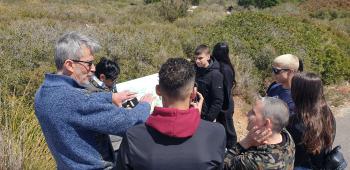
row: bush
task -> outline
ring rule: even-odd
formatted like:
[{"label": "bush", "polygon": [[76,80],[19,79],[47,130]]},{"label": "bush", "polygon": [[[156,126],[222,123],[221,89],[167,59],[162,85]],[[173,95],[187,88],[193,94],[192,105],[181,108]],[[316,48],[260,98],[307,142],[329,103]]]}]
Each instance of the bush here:
[{"label": "bush", "polygon": [[147,4],[158,2],[162,1],[160,0],[144,0],[144,3]]},{"label": "bush", "polygon": [[325,20],[323,19],[333,20],[339,18],[350,18],[350,12],[346,11],[338,10],[319,10],[309,14],[311,16],[309,17]]},{"label": "bush", "polygon": [[253,6],[260,8],[265,8],[274,6],[278,4],[280,2],[277,0],[238,0],[238,5],[246,7]]},{"label": "bush", "polygon": [[103,48],[100,53],[95,54],[97,60],[104,55],[118,60],[122,70],[119,82],[155,73],[167,58],[177,56],[192,57],[194,48],[202,42],[212,46],[221,40],[229,43],[231,52],[230,57],[236,68],[238,85],[234,92],[249,99],[252,94],[259,90],[264,78],[270,74],[270,63],[275,56],[285,53],[292,53],[304,59],[307,70],[312,70],[321,74],[324,81],[330,83],[350,79],[349,61],[350,47],[349,37],[335,31],[341,30],[350,34],[349,25],[349,18],[343,18],[343,13],[329,14],[334,18],[330,23],[341,29],[330,29],[321,25],[317,25],[307,19],[298,18],[296,12],[292,18],[288,13],[283,13],[281,17],[277,17],[261,13],[244,13],[237,11],[227,18],[221,3],[228,4],[233,2],[229,0],[203,0],[203,5],[188,16],[186,11],[190,1],[171,0],[145,5],[130,5],[131,1],[123,0],[119,1],[111,0],[92,0],[88,1],[78,0],[73,1],[65,0],[54,1],[34,0],[21,1],[17,0],[13,1],[5,0],[0,6],[0,64],[0,169],[55,169],[55,163],[49,151],[37,120],[34,115],[33,100],[35,92],[43,80],[44,72],[55,72],[53,60],[54,50],[54,43],[60,35],[68,31],[75,30],[91,36],[97,38]]},{"label": "bush", "polygon": [[162,16],[167,20],[171,22],[175,21],[178,18],[183,17],[187,15],[187,11],[190,4],[190,1],[188,0],[163,0],[159,9],[161,16]]},{"label": "bush", "polygon": [[[286,16],[276,17],[258,12],[244,12],[231,15],[222,22],[212,27],[204,29],[202,36],[207,38],[204,41],[208,44],[214,45],[216,42],[225,41],[231,44],[232,51],[237,55],[250,57],[259,71],[257,77],[264,78],[270,74],[270,69],[272,59],[280,54],[290,53],[294,54],[304,60],[306,70],[318,72],[326,84],[335,83],[343,80],[350,81],[350,68],[348,67],[350,60],[350,39],[336,33],[332,32],[326,27],[319,25],[314,25],[306,20],[303,20],[296,17]],[[261,80],[261,87],[264,80]]]},{"label": "bush", "polygon": [[48,148],[38,122],[34,115],[34,109],[32,103],[32,94],[36,89],[37,85],[35,80],[37,76],[42,75],[44,70],[37,69],[35,70],[21,73],[31,75],[31,77],[26,84],[16,84],[13,86],[23,86],[24,90],[20,93],[13,93],[11,89],[8,77],[12,76],[11,74],[7,74],[1,82],[3,85],[1,86],[0,103],[1,107],[0,112],[0,169],[55,169],[55,163]]}]

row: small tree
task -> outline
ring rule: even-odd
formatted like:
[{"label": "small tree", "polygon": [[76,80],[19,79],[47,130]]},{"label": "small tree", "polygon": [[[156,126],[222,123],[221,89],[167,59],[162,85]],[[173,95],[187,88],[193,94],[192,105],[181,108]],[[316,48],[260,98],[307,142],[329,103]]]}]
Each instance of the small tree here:
[{"label": "small tree", "polygon": [[238,0],[238,5],[246,7],[253,6],[260,8],[265,8],[277,5],[279,2],[279,0]]},{"label": "small tree", "polygon": [[144,3],[147,4],[158,2],[160,2],[160,0],[144,0]]},{"label": "small tree", "polygon": [[161,16],[162,16],[167,20],[171,22],[175,21],[177,18],[186,16],[187,15],[187,11],[190,4],[190,0],[163,0],[161,1],[160,12]]},{"label": "small tree", "polygon": [[238,2],[238,5],[246,7],[253,6],[257,5],[255,4],[255,0],[238,0],[237,4]]},{"label": "small tree", "polygon": [[200,0],[192,0],[191,3],[193,5],[198,6],[200,2]]},{"label": "small tree", "polygon": [[274,6],[278,4],[280,2],[277,0],[255,0],[256,2],[256,6],[259,8],[265,8]]}]

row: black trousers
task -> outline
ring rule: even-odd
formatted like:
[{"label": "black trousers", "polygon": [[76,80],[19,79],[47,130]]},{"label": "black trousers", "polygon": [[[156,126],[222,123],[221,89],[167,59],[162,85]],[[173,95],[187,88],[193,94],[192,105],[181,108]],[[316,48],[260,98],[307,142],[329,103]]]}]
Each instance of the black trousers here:
[{"label": "black trousers", "polygon": [[228,109],[230,110],[222,111],[221,111],[216,120],[216,121],[224,126],[226,133],[227,140],[226,144],[226,148],[228,148],[228,149],[235,145],[237,142],[237,136],[234,125],[233,120],[233,109]]}]

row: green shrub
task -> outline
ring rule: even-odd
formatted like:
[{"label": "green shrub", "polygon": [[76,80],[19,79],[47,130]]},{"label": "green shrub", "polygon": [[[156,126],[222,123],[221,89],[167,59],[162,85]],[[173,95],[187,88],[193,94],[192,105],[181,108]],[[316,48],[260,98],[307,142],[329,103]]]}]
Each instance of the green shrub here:
[{"label": "green shrub", "polygon": [[[348,13],[344,12],[328,15],[334,18],[327,27],[315,24],[305,17],[298,17],[296,12],[292,18],[288,13],[280,13],[281,17],[277,17],[261,13],[248,13],[236,11],[233,15],[226,17],[222,4],[232,4],[231,0],[203,0],[203,5],[188,16],[186,10],[191,1],[167,0],[162,2],[145,5],[140,0],[131,0],[139,5],[130,5],[131,1],[127,0],[91,0],[87,1],[79,0],[51,0],[47,1],[43,0],[11,1],[7,0],[0,4],[0,135],[0,169],[55,169],[55,163],[48,149],[39,125],[34,114],[33,102],[35,92],[43,80],[44,72],[55,72],[53,60],[55,42],[59,36],[68,31],[75,30],[91,36],[97,38],[103,48],[100,53],[96,53],[96,60],[103,56],[117,58],[122,70],[119,81],[121,82],[157,72],[161,64],[169,57],[180,56],[191,58],[195,47],[201,43],[205,43],[211,46],[220,41],[229,42],[231,53],[230,57],[236,68],[238,85],[234,92],[249,99],[252,94],[261,89],[262,80],[270,74],[270,64],[273,58],[283,53],[292,53],[304,59],[307,70],[312,70],[321,74],[326,84],[350,79],[350,55],[349,24],[349,18],[345,17]],[[265,8],[264,13],[268,12]]]},{"label": "green shrub", "polygon": [[322,78],[326,84],[334,83],[344,80],[350,81],[350,70],[348,66],[350,61],[350,38],[341,36],[320,25],[314,25],[307,20],[303,20],[296,17],[286,16],[277,17],[259,12],[243,12],[234,14],[228,17],[223,21],[212,27],[204,29],[202,36],[206,38],[205,42],[212,45],[220,41],[225,41],[230,43],[232,50],[235,54],[250,57],[253,61],[256,67],[259,71],[257,76],[263,78],[271,74],[270,67],[272,59],[280,54],[290,53],[294,54],[304,60],[306,69],[310,71],[315,71],[322,75]]},{"label": "green shrub", "polygon": [[279,0],[238,0],[238,5],[246,7],[253,6],[260,8],[265,8],[274,6],[278,4],[279,2]]},{"label": "green shrub", "polygon": [[350,18],[350,12],[346,11],[338,10],[318,10],[314,12],[309,14],[311,16],[309,17],[325,20],[323,19],[333,20],[339,18]]},{"label": "green shrub", "polygon": [[158,2],[162,1],[160,0],[144,0],[144,3],[147,4]]},{"label": "green shrub", "polygon": [[192,0],[191,3],[193,5],[197,5],[198,6],[201,0]]},{"label": "green shrub", "polygon": [[175,21],[178,18],[183,17],[187,15],[187,11],[190,4],[190,1],[188,0],[162,0],[161,3],[161,5],[159,9],[161,16],[162,16],[167,20],[171,22]]}]

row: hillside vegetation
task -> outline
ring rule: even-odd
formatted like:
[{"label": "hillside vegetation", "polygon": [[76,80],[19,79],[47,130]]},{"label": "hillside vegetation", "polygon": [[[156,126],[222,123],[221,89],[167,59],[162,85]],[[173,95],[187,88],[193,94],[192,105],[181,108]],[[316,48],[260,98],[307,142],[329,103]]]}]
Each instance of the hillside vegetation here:
[{"label": "hillside vegetation", "polygon": [[297,55],[304,61],[306,70],[312,70],[321,74],[325,83],[329,84],[338,82],[342,80],[349,80],[350,74],[350,67],[348,67],[350,63],[350,42],[349,38],[345,38],[341,35],[330,31],[325,27],[313,24],[306,19],[289,16],[274,16],[260,12],[242,12],[232,15],[208,30],[204,34],[207,40],[205,42],[212,44],[223,40],[230,43],[231,47],[237,55],[247,57],[251,59],[263,78],[269,75],[273,58],[281,54],[290,53]]},{"label": "hillside vegetation", "polygon": [[[31,0],[0,0],[0,142],[0,169],[55,169],[55,163],[48,149],[39,125],[34,114],[33,101],[35,92],[43,80],[44,73],[55,71],[53,60],[54,44],[60,35],[68,31],[78,31],[96,38],[101,44],[103,48],[96,56],[97,60],[103,56],[117,59],[122,69],[120,82],[147,75],[157,72],[160,66],[167,58],[178,56],[191,58],[194,48],[201,43],[205,43],[211,46],[220,41],[227,41],[231,49],[231,58],[237,71],[238,86],[235,90],[236,94],[242,95],[248,100],[250,94],[263,90],[263,83],[266,77],[270,76],[270,63],[274,57],[284,53],[292,53],[302,58],[306,64],[306,69],[320,73],[325,83],[332,84],[350,80],[350,34],[348,9],[340,8],[328,8],[327,4],[321,8],[315,9],[307,3],[317,3],[313,1],[305,1],[300,3],[296,1],[282,3],[272,8],[260,9],[251,8],[246,9],[237,5],[235,1],[227,0],[200,0],[198,8],[190,12],[169,11],[171,3],[160,2],[145,4],[143,0]],[[227,15],[225,9],[232,4],[234,9],[232,15]]]}]

